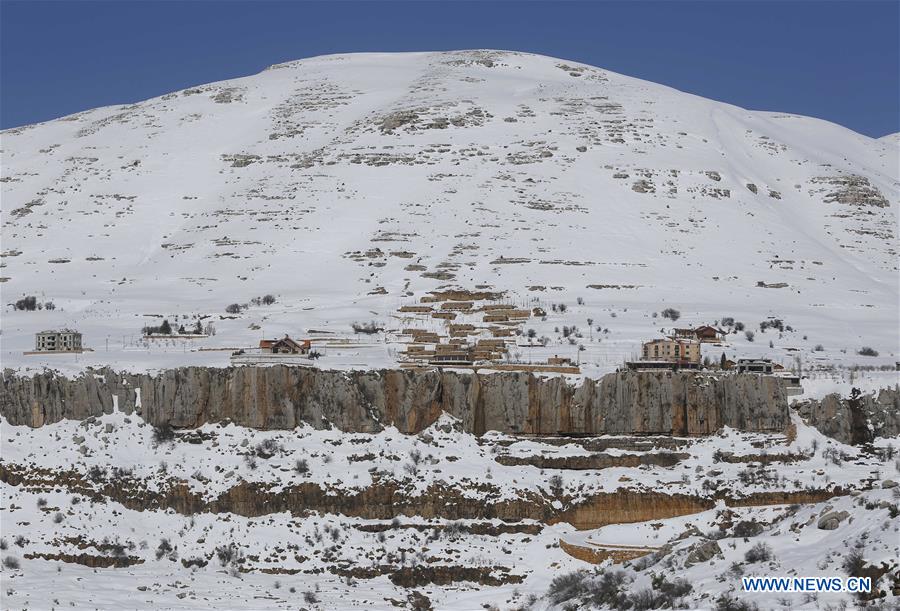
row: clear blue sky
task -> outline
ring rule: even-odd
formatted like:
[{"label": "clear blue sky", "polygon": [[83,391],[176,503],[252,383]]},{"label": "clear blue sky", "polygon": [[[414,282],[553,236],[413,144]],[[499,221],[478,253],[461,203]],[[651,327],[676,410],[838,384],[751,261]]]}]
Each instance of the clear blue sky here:
[{"label": "clear blue sky", "polygon": [[4,128],[50,119],[97,106],[133,102],[194,85],[254,73],[273,63],[336,52],[434,50],[489,48],[529,51],[584,62],[752,109],[785,111],[820,117],[875,137],[900,130],[900,4],[897,0],[855,1],[588,2],[536,1],[328,2],[204,1],[184,2],[121,1],[117,2],[0,0],[0,124]]}]

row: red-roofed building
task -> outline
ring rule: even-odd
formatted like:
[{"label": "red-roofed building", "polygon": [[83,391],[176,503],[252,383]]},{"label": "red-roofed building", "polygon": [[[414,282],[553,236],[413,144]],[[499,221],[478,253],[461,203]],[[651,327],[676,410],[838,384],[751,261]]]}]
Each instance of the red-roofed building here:
[{"label": "red-roofed building", "polygon": [[298,341],[291,339],[287,334],[285,337],[280,339],[266,340],[259,341],[259,347],[262,352],[277,354],[309,354],[311,347],[311,340],[302,340]]}]

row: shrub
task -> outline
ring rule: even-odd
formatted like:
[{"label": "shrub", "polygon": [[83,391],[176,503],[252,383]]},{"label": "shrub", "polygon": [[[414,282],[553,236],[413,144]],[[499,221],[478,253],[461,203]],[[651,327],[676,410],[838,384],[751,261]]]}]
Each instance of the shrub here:
[{"label": "shrub", "polygon": [[306,604],[318,604],[319,600],[314,592],[308,590],[303,593],[303,599]]},{"label": "shrub", "polygon": [[816,352],[820,352],[824,351],[824,348],[822,344],[818,344],[812,349]]},{"label": "shrub", "polygon": [[680,598],[686,595],[692,591],[692,585],[683,578],[677,578],[671,582],[666,579],[665,575],[654,575],[652,579],[652,584],[653,588],[663,594],[667,600],[663,601],[666,606],[674,606],[673,599]]},{"label": "shrub", "polygon": [[88,470],[87,475],[88,479],[94,483],[98,483],[104,479],[106,475],[106,471],[98,465],[92,465]]},{"label": "shrub", "polygon": [[739,600],[733,597],[729,592],[717,597],[715,611],[757,611],[758,607],[755,603]]},{"label": "shrub", "polygon": [[10,556],[5,556],[2,562],[3,567],[13,570],[20,569],[20,563],[18,559],[14,557]]},{"label": "shrub", "polygon": [[842,567],[848,576],[857,577],[863,576],[863,572],[865,568],[866,564],[863,554],[859,549],[852,549],[843,560]]},{"label": "shrub", "polygon": [[561,496],[563,487],[563,478],[558,474],[551,476],[548,481],[551,492],[556,496]]},{"label": "shrub", "polygon": [[60,512],[56,512],[53,518],[54,523],[58,524],[62,522],[65,518],[64,516],[65,515]]},{"label": "shrub", "polygon": [[755,335],[753,331],[749,330],[745,331],[745,336],[748,342],[753,342],[755,338]]},{"label": "shrub", "polygon": [[272,295],[270,294],[266,294],[268,295],[263,296],[261,301],[263,305],[270,305],[275,303],[276,302],[276,298]]},{"label": "shrub", "polygon": [[585,582],[588,577],[588,572],[585,570],[578,570],[573,572],[557,576],[551,582],[547,593],[547,597],[552,604],[559,604],[583,596],[587,591],[587,586]]},{"label": "shrub", "polygon": [[678,320],[681,315],[679,311],[673,308],[667,308],[662,310],[661,314],[664,318],[668,318],[674,322]]},{"label": "shrub", "polygon": [[4,551],[8,549],[8,544],[5,538],[0,538],[0,551]]},{"label": "shrub", "polygon": [[632,608],[636,611],[647,611],[664,606],[659,596],[650,588],[645,589],[631,593],[628,598]]},{"label": "shrub", "polygon": [[772,549],[767,544],[760,542],[755,545],[745,553],[745,559],[748,563],[752,563],[769,561],[772,557]]},{"label": "shrub", "polygon": [[38,497],[37,502],[36,501],[37,507],[41,508],[45,507],[48,503],[46,499],[42,497]]},{"label": "shrub", "polygon": [[44,303],[44,308],[49,311],[55,310],[56,308],[55,304],[49,301]]},{"label": "shrub", "polygon": [[160,542],[155,554],[156,559],[159,560],[163,557],[171,553],[173,549],[168,539],[162,538]]},{"label": "shrub", "polygon": [[734,329],[739,332],[744,330],[745,326],[743,322],[737,321],[734,325]]},{"label": "shrub", "polygon": [[232,314],[236,314],[240,313],[241,309],[241,308],[240,304],[234,303],[232,303],[225,308],[226,313]]},{"label": "shrub", "polygon": [[216,546],[215,553],[220,563],[224,567],[230,565],[238,565],[243,563],[244,559],[236,545],[231,542],[228,546]]},{"label": "shrub", "polygon": [[736,320],[732,317],[722,317],[721,322],[721,326],[734,326]]},{"label": "shrub", "polygon": [[264,459],[268,459],[281,452],[283,447],[273,438],[267,438],[255,446],[254,451],[257,457]]},{"label": "shrub", "polygon": [[762,321],[759,326],[761,332],[765,332],[769,328],[773,328],[778,330],[782,333],[785,329],[782,319],[769,319],[771,320]]},{"label": "shrub", "polygon": [[197,568],[202,568],[208,565],[208,561],[201,557],[192,557],[194,558],[182,559],[181,561],[182,565],[186,568],[197,567]]},{"label": "shrub", "polygon": [[379,331],[383,331],[383,327],[378,326],[374,321],[370,321],[367,323],[362,323],[354,322],[351,326],[355,333],[372,334],[378,333]]},{"label": "shrub", "polygon": [[308,461],[305,459],[297,459],[294,466],[294,471],[298,474],[302,475],[308,473],[309,471]]},{"label": "shrub", "polygon": [[625,580],[625,574],[620,571],[604,571],[599,578],[594,580],[588,584],[589,591],[588,598],[592,604],[599,607],[606,606],[615,609],[627,608],[628,600],[626,594],[621,590]]},{"label": "shrub", "polygon": [[864,356],[875,357],[879,356],[879,353],[871,347],[867,346],[860,349],[857,354]]},{"label": "shrub", "polygon": [[16,301],[14,305],[14,309],[16,310],[33,311],[37,309],[37,304],[36,297],[32,296],[27,296],[23,298]]},{"label": "shrub", "polygon": [[153,442],[157,445],[173,442],[175,439],[175,431],[167,422],[158,426],[153,426]]}]

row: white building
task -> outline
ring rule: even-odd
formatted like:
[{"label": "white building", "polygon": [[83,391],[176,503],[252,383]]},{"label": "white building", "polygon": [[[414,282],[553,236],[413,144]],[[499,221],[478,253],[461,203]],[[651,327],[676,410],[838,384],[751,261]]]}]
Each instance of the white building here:
[{"label": "white building", "polygon": [[82,334],[74,330],[65,328],[58,330],[48,330],[39,332],[35,334],[35,350],[42,352],[51,352],[82,351]]}]

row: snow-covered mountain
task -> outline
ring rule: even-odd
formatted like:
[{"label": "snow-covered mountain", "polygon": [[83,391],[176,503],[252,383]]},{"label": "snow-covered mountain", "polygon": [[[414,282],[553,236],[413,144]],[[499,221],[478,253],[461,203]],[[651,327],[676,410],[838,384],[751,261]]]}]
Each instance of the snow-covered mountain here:
[{"label": "snow-covered mountain", "polygon": [[[2,133],[2,366],[20,370],[0,375],[0,604],[3,608],[254,609],[788,609],[846,608],[863,600],[850,592],[747,594],[741,576],[872,577],[875,608],[895,608],[899,596],[900,462],[896,459],[898,319],[898,143],[896,134],[875,140],[818,119],[745,110],[588,66],[519,52],[465,51],[445,53],[337,55],[277,65],[255,76],[187,89],[137,104],[91,111]],[[856,388],[882,393],[805,402],[792,411],[782,385],[769,378],[700,371],[680,386],[669,372],[611,375],[633,380],[614,392],[600,384],[570,400],[562,381],[512,373],[454,377],[456,386],[429,371],[335,373],[292,369],[170,370],[186,364],[225,366],[231,352],[286,333],[315,340],[322,368],[398,367],[415,329],[455,337],[500,337],[514,362],[569,355],[589,377],[613,370],[663,328],[705,323],[728,331],[704,356],[767,356],[802,368],[808,397]],[[92,352],[28,355],[39,329],[78,328]],[[93,369],[70,383],[42,366],[77,372],[90,364],[125,370],[166,369],[154,378]],[[142,328],[166,319],[186,337],[141,339]],[[384,330],[367,336],[351,331],[354,321]],[[463,405],[456,419],[442,405]]]},{"label": "snow-covered mountain", "polygon": [[[608,371],[667,323],[654,314],[669,306],[682,312],[681,324],[714,323],[729,315],[752,329],[768,317],[780,318],[795,331],[748,341],[733,334],[727,352],[862,363],[892,363],[898,347],[898,148],[890,138],[875,140],[822,120],[786,114],[750,111],[585,65],[530,54],[495,51],[332,55],[276,65],[254,76],[190,88],[132,105],[102,108],[2,133],[2,286],[5,305],[29,294],[58,306],[51,312],[3,312],[3,365],[60,365],[60,358],[21,357],[38,329],[76,326],[96,352],[77,361],[136,368],[187,363],[225,364],[222,352],[190,353],[181,345],[165,358],[127,349],[154,314],[186,321],[215,314],[218,336],[206,346],[251,346],[262,336],[302,335],[310,328],[348,333],[351,321],[371,319],[399,327],[397,309],[441,287],[503,291],[506,301],[544,307],[565,302],[567,310],[527,324],[552,339],[547,353],[575,351],[557,332],[566,323],[585,329],[583,363]],[[394,362],[389,348],[333,361],[332,366],[384,366]],[[278,303],[219,320],[227,305],[271,292]],[[603,345],[584,328],[589,317],[606,330]],[[863,345],[879,351],[881,359],[856,356]]]}]

